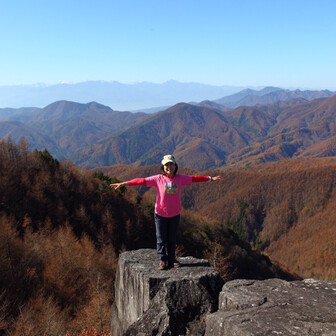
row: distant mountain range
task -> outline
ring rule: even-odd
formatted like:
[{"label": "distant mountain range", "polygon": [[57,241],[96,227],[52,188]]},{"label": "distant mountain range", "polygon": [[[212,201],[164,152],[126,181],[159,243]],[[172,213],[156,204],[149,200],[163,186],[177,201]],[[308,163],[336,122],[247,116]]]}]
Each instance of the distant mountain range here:
[{"label": "distant mountain range", "polygon": [[43,107],[53,102],[62,100],[73,101],[84,103],[95,101],[108,106],[115,110],[130,111],[152,108],[158,106],[170,106],[180,102],[190,102],[194,101],[198,102],[205,99],[213,100],[237,92],[247,87],[222,86],[218,86],[195,83],[183,83],[171,80],[164,83],[157,84],[157,83],[144,82],[132,84],[125,84],[114,81],[113,82],[101,81],[90,81],[72,84],[68,83],[52,85],[31,85],[9,86],[0,86],[0,107],[7,107],[18,108],[30,106]]},{"label": "distant mountain range", "polygon": [[[77,152],[97,142],[108,135],[118,133],[142,120],[146,119],[148,115],[144,113],[121,112],[115,111],[108,107],[94,102],[86,104],[64,101],[60,101],[51,104],[42,109],[27,109],[25,113],[20,108],[18,114],[12,112],[6,119],[0,122],[0,138],[6,138],[10,137],[16,142],[20,142],[24,137],[28,142],[31,148],[36,148],[40,149],[47,148],[52,154],[58,158],[65,158],[72,161],[77,154]],[[5,111],[5,116],[9,114],[7,109],[0,109],[0,120],[3,119],[3,110]]]},{"label": "distant mountain range", "polygon": [[[118,163],[140,165],[156,164],[164,153],[174,153],[181,166],[202,170],[228,165],[247,165],[260,162],[276,161],[285,158],[301,156],[336,156],[336,95],[329,91],[292,91],[275,88],[266,88],[260,91],[248,90],[214,101],[208,100],[193,104],[179,103],[163,111],[150,114],[113,111],[110,107],[93,102],[85,104],[63,101],[59,101],[42,108],[0,109],[0,138],[11,138],[18,143],[24,136],[30,145],[30,148],[47,149],[59,159],[63,157],[76,163],[91,167],[112,165]],[[243,102],[258,103],[251,106],[227,107],[222,104],[234,106]],[[264,101],[273,103],[267,104],[259,103]]]},{"label": "distant mountain range", "polygon": [[336,155],[336,142],[334,138],[336,134],[335,122],[336,112],[336,95],[329,98],[322,98],[310,101],[292,100],[269,105],[261,105],[250,107],[245,106],[232,109],[215,108],[213,104],[209,107],[181,103],[161,112],[155,114],[141,123],[116,135],[112,135],[100,141],[89,149],[82,152],[79,163],[90,166],[106,166],[118,163],[141,165],[148,165],[158,162],[164,152],[173,152],[181,165],[199,170],[214,168],[224,165],[237,164],[244,165],[279,160],[296,156],[325,156]]},{"label": "distant mountain range", "polygon": [[[260,90],[245,89],[234,94],[223,97],[212,101],[208,100],[202,102],[197,105],[201,105],[211,107],[222,108],[222,106],[230,108],[234,108],[242,106],[268,105],[283,101],[286,101],[294,99],[302,100],[311,100],[324,97],[329,97],[334,94],[332,91],[326,90],[313,91],[307,90],[302,91],[298,89],[292,91],[274,87],[266,87]],[[167,109],[172,106],[162,106],[147,109],[137,110],[135,111],[138,112],[153,113]]]},{"label": "distant mountain range", "polygon": [[305,90],[306,91],[296,90],[292,91],[274,87],[266,87],[263,89],[258,91],[250,89],[243,90],[235,94],[215,100],[214,102],[227,107],[234,108],[241,106],[248,106],[261,105],[272,104],[276,103],[280,101],[287,101],[292,99],[303,98],[307,100],[311,100],[324,97],[330,97],[334,93],[328,90],[315,91]]}]

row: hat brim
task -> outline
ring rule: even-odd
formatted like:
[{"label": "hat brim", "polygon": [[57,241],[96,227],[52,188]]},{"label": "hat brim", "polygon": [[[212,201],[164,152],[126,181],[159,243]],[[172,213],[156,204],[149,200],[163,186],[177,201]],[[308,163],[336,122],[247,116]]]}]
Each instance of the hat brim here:
[{"label": "hat brim", "polygon": [[162,165],[164,165],[168,163],[172,163],[175,164],[177,163],[173,160],[163,160],[161,161]]}]

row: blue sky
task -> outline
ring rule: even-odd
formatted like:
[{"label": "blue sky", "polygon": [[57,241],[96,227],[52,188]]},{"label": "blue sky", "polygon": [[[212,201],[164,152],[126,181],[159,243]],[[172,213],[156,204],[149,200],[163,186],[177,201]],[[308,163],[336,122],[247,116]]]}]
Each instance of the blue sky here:
[{"label": "blue sky", "polygon": [[53,84],[61,82],[78,82],[90,80],[118,81],[124,83],[130,83],[146,81],[160,83],[172,79],[184,82],[195,82],[218,85],[251,86],[276,86],[294,88],[336,89],[336,1],[253,0],[118,0],[47,0],[0,0],[0,28],[1,36],[0,71],[0,85],[8,85],[42,83]]}]

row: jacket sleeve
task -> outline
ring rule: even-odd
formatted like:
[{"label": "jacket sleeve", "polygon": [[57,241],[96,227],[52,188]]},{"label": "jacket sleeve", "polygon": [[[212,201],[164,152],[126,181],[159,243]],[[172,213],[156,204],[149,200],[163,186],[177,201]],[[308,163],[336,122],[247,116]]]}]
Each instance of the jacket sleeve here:
[{"label": "jacket sleeve", "polygon": [[146,185],[146,181],[145,178],[137,178],[133,179],[129,181],[127,181],[128,186],[135,186],[142,185]]},{"label": "jacket sleeve", "polygon": [[195,182],[209,182],[211,181],[211,177],[210,176],[206,176],[194,175],[196,176],[192,176],[192,180],[193,184]]}]

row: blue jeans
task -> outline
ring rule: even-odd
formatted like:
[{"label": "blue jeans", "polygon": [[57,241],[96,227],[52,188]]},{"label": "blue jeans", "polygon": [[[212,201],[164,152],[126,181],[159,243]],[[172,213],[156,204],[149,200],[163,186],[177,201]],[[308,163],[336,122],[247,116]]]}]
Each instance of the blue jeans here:
[{"label": "blue jeans", "polygon": [[175,261],[176,238],[179,225],[180,221],[180,215],[168,218],[160,216],[156,214],[155,215],[156,236],[157,242],[157,253],[160,261],[167,262],[171,262]]}]

